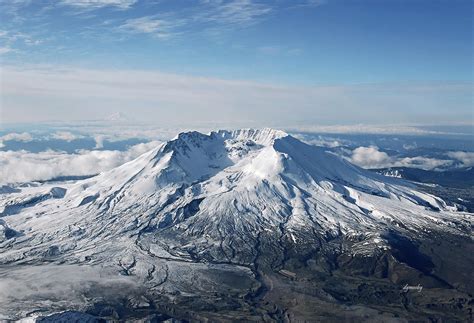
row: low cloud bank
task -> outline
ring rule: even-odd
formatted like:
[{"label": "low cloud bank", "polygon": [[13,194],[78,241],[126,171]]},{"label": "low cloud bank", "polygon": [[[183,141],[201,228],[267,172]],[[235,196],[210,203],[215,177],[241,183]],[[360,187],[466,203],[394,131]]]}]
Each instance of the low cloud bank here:
[{"label": "low cloud bank", "polygon": [[454,151],[450,152],[448,152],[447,155],[452,158],[456,159],[463,163],[464,166],[467,167],[473,167],[474,165],[474,152]]},{"label": "low cloud bank", "polygon": [[106,150],[101,151],[95,150],[81,150],[74,154],[70,154],[63,152],[50,150],[37,153],[33,153],[26,151],[0,151],[0,183],[8,183],[25,182],[39,180],[47,180],[62,176],[73,176],[90,175],[109,170],[133,159],[157,146],[160,142],[156,141],[152,141],[147,143],[143,143],[132,146],[127,151]]},{"label": "low cloud bank", "polygon": [[470,167],[474,166],[474,152],[453,151],[445,154],[450,159],[439,159],[420,156],[410,157],[405,157],[389,156],[386,152],[380,151],[377,146],[372,146],[366,147],[362,146],[353,150],[349,158],[351,162],[361,167],[370,169],[394,167],[403,167],[418,168],[426,170],[440,169],[446,167],[454,166],[463,167]]}]

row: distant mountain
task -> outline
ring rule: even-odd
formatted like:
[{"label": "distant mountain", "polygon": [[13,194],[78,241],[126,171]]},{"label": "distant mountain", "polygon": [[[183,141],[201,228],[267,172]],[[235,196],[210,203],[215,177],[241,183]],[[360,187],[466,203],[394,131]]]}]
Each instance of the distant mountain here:
[{"label": "distant mountain", "polygon": [[[406,181],[381,175],[359,168],[323,148],[308,145],[281,131],[270,129],[255,130],[248,129],[204,134],[196,132],[183,133],[134,160],[112,170],[87,179],[61,185],[57,183],[22,189],[18,192],[0,195],[1,231],[9,234],[0,235],[0,276],[11,281],[20,276],[35,289],[31,292],[13,290],[0,297],[0,316],[17,319],[42,309],[44,315],[68,310],[82,312],[102,318],[174,318],[186,320],[256,320],[361,319],[370,314],[382,320],[400,317],[407,319],[438,317],[445,319],[465,319],[468,315],[469,293],[473,292],[472,278],[467,270],[472,264],[473,256],[466,255],[473,245],[471,240],[472,214],[458,211],[438,197],[419,191],[416,186]],[[422,284],[427,291],[414,299],[406,299],[401,288],[406,285]],[[71,295],[64,295],[64,291],[52,283],[59,277],[69,277],[63,284],[75,286]],[[52,299],[62,300],[48,308]],[[45,297],[44,286],[52,288]]]},{"label": "distant mountain", "polygon": [[115,112],[105,117],[104,120],[107,121],[118,122],[122,122],[133,121],[133,118],[128,115],[127,115],[122,112]]}]

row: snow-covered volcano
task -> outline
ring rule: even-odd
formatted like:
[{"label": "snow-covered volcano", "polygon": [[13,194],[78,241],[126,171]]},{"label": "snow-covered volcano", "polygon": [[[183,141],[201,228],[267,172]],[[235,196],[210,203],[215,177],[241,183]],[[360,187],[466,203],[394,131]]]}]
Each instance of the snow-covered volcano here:
[{"label": "snow-covered volcano", "polygon": [[0,225],[0,264],[29,264],[43,261],[92,265],[115,265],[129,275],[135,275],[146,281],[162,280],[163,272],[169,277],[171,269],[160,272],[155,259],[196,263],[233,264],[256,271],[263,246],[275,253],[267,265],[272,268],[283,268],[290,248],[296,253],[306,253],[339,236],[352,241],[350,254],[370,255],[390,248],[385,233],[394,231],[415,236],[432,230],[458,233],[470,226],[468,214],[456,212],[439,198],[418,191],[408,182],[379,175],[357,167],[321,147],[308,145],[281,131],[270,129],[257,130],[218,131],[207,134],[196,132],[182,133],[172,140],[117,168],[88,179],[54,187],[46,185],[2,196],[3,209]]},{"label": "snow-covered volcano", "polygon": [[[281,131],[272,129],[250,130],[220,131],[204,134],[197,132],[181,133],[174,139],[117,168],[89,179],[61,187],[48,188],[33,201],[13,195],[14,199],[4,202],[4,226],[23,234],[15,237],[9,252],[0,253],[0,260],[7,261],[12,257],[17,245],[21,247],[22,256],[16,255],[15,259],[41,254],[53,245],[56,253],[78,251],[93,241],[115,238],[134,237],[145,232],[158,238],[170,236],[169,232],[204,250],[231,248],[235,241],[248,241],[256,238],[261,231],[279,232],[297,244],[308,232],[317,232],[323,235],[354,234],[374,235],[374,241],[381,241],[378,236],[389,227],[411,231],[428,230],[435,226],[444,226],[448,229],[459,219],[441,199],[416,191],[409,183],[381,176],[355,166],[320,147],[308,145]],[[32,248],[25,254],[24,245],[28,245]]]}]

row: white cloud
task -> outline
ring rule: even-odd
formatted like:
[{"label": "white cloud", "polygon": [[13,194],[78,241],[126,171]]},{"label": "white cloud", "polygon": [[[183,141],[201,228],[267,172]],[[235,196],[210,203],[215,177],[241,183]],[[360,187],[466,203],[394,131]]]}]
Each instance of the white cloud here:
[{"label": "white cloud", "polygon": [[78,139],[83,138],[83,136],[81,135],[74,134],[70,132],[66,131],[57,131],[51,135],[51,138],[61,140],[67,141],[69,142]]},{"label": "white cloud", "polygon": [[265,4],[259,3],[249,0],[234,0],[232,1],[223,1],[218,3],[214,2],[208,2],[212,5],[211,10],[205,10],[196,16],[197,19],[203,21],[215,22],[220,24],[237,25],[245,25],[253,23],[257,19],[268,14],[272,11],[271,7]]},{"label": "white cloud", "polygon": [[0,183],[5,183],[24,182],[38,180],[46,180],[61,176],[73,176],[90,175],[111,169],[135,158],[159,145],[158,141],[138,144],[131,147],[126,151],[93,151],[83,150],[73,154],[49,150],[37,153],[33,153],[25,151],[0,151]]},{"label": "white cloud", "polygon": [[159,18],[155,16],[146,16],[144,17],[127,20],[119,29],[135,33],[145,33],[152,34],[156,37],[162,39],[167,39],[174,35],[178,33],[176,29],[184,24],[184,20],[175,20],[171,21],[163,18]]},{"label": "white cloud", "polygon": [[7,46],[3,47],[0,47],[0,55],[8,53],[13,51],[13,49]]},{"label": "white cloud", "polygon": [[403,143],[403,148],[406,150],[410,150],[418,148],[417,147],[417,145],[415,141],[413,144],[408,144],[410,143],[404,144]]},{"label": "white cloud", "polygon": [[326,147],[330,148],[334,148],[342,146],[348,142],[343,142],[343,140],[332,138],[324,138],[321,136],[316,137],[318,138],[308,138],[304,135],[298,134],[293,134],[294,137],[307,143],[311,145]]},{"label": "white cloud", "polygon": [[107,136],[101,134],[99,135],[95,135],[94,138],[96,142],[95,150],[96,149],[102,149],[104,146],[104,142],[107,138]]},{"label": "white cloud", "polygon": [[24,132],[22,133],[9,133],[0,137],[0,148],[2,148],[5,146],[4,143],[6,141],[17,141],[28,142],[33,140],[33,138],[30,133]]},{"label": "white cloud", "polygon": [[122,9],[128,9],[138,1],[136,0],[61,0],[62,3],[67,5],[85,8],[98,8],[110,6],[111,7],[116,7]]},{"label": "white cloud", "polygon": [[410,157],[400,158],[394,161],[393,165],[390,167],[405,167],[418,168],[426,170],[430,170],[437,169],[452,165],[454,161],[450,160],[440,159],[424,157],[420,156]]},{"label": "white cloud", "polygon": [[387,153],[379,151],[378,148],[379,147],[372,146],[368,147],[359,147],[353,150],[351,158],[352,162],[357,165],[366,168],[381,168],[386,167],[392,163],[392,159]]},{"label": "white cloud", "polygon": [[42,44],[44,40],[40,39],[36,39],[31,35],[23,32],[11,31],[2,31],[0,35],[0,37],[4,39],[10,44],[11,44],[17,41],[22,41],[26,45],[37,45]]},{"label": "white cloud", "polygon": [[127,20],[117,30],[122,31],[150,34],[161,39],[165,39],[191,31],[194,32],[207,32],[210,34],[217,34],[221,31],[251,25],[259,21],[263,17],[267,15],[273,10],[269,5],[248,0],[231,0],[229,1],[202,1],[196,6],[190,6],[177,12],[164,12],[158,15],[149,15]]},{"label": "white cloud", "polygon": [[45,41],[38,39],[34,39],[28,38],[24,40],[26,45],[34,46],[42,44]]},{"label": "white cloud", "polygon": [[[179,133],[184,131],[197,130],[204,133],[217,129],[218,125],[210,125],[206,127],[198,127],[194,126],[184,127],[158,127],[155,123],[125,122],[112,120],[108,120],[89,121],[85,123],[81,122],[51,125],[55,131],[71,131],[85,135],[83,136],[92,137],[99,144],[105,140],[112,142],[131,139],[144,139],[152,141],[167,141],[174,137]],[[232,128],[224,126],[222,128]]]},{"label": "white cloud", "polygon": [[22,52],[18,49],[18,45],[21,44],[29,46],[36,46],[41,44],[45,41],[42,39],[37,39],[26,33],[8,30],[0,30],[0,40],[3,44],[0,48],[0,55],[16,52]]},{"label": "white cloud", "polygon": [[453,152],[448,152],[447,155],[452,158],[456,159],[462,162],[464,167],[473,167],[474,165],[474,152],[456,151],[451,151]]},{"label": "white cloud", "polygon": [[18,141],[28,142],[33,140],[32,134],[25,132],[21,133],[10,133],[0,137],[0,140],[5,141],[13,140]]},{"label": "white cloud", "polygon": [[436,169],[442,167],[452,165],[453,161],[451,160],[444,160],[419,156],[399,158],[394,156],[390,156],[386,153],[379,150],[379,148],[375,146],[363,147],[362,146],[353,150],[349,160],[353,163],[361,167],[370,169],[394,167],[405,167],[418,168],[428,170]]}]

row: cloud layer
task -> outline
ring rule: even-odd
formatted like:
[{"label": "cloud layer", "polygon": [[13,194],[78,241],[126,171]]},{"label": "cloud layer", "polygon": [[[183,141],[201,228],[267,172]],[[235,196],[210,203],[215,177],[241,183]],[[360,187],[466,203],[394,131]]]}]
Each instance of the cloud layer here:
[{"label": "cloud layer", "polygon": [[133,159],[159,145],[158,141],[153,141],[132,146],[129,150],[125,151],[106,150],[102,151],[94,150],[93,151],[85,150],[72,154],[50,150],[38,153],[33,153],[25,151],[0,151],[0,183],[4,184],[8,183],[25,182],[37,180],[47,180],[62,176],[73,176],[90,175],[109,170]]},{"label": "cloud layer", "polygon": [[455,167],[470,167],[474,166],[474,153],[472,152],[454,151],[445,153],[447,159],[440,159],[421,156],[409,157],[405,157],[389,156],[386,152],[380,151],[378,147],[374,146],[365,147],[361,146],[353,150],[349,158],[351,162],[361,167],[371,169],[394,167],[401,167],[418,168],[426,170],[440,169],[444,167],[454,166]]},{"label": "cloud layer", "polygon": [[448,152],[447,155],[452,158],[459,160],[465,167],[473,167],[474,165],[474,152],[456,151],[451,151],[453,152]]},{"label": "cloud layer", "polygon": [[[466,108],[470,103],[472,86],[467,83],[443,84],[439,83],[423,84],[348,85],[342,86],[290,86],[256,82],[201,77],[164,73],[157,71],[123,70],[110,70],[46,67],[17,68],[4,66],[1,80],[3,107],[0,112],[3,120],[11,122],[45,121],[51,118],[66,120],[88,120],[101,118],[114,112],[132,112],[138,121],[155,121],[164,124],[170,123],[229,122],[258,122],[262,125],[278,122],[286,126],[297,123],[337,124],[352,123],[356,120],[362,123],[400,123],[419,119],[421,115],[426,119],[434,120],[442,117],[445,122],[468,119],[471,112]],[[452,96],[457,97],[457,102],[452,102]]]}]

